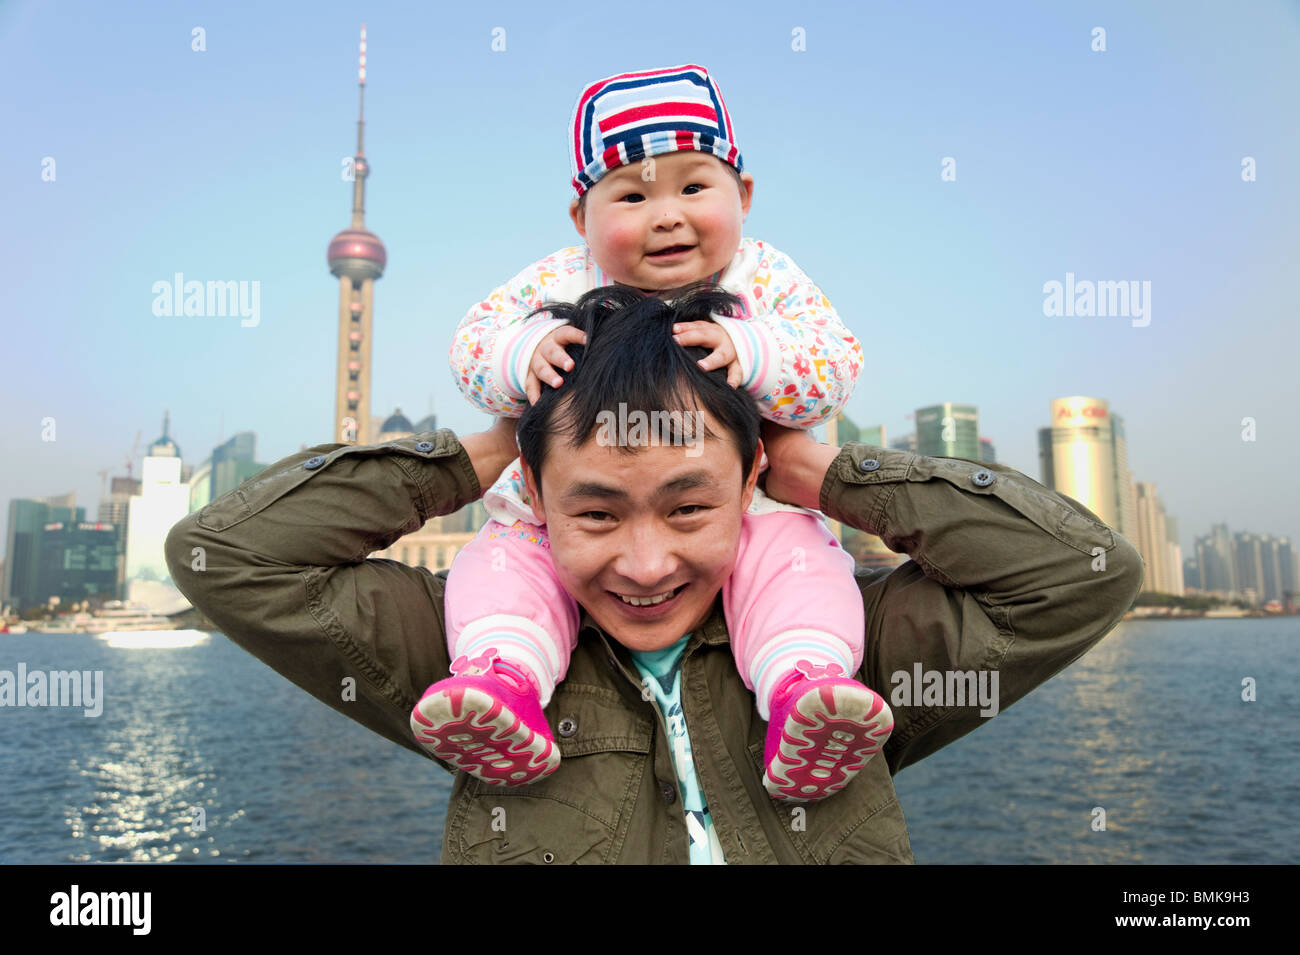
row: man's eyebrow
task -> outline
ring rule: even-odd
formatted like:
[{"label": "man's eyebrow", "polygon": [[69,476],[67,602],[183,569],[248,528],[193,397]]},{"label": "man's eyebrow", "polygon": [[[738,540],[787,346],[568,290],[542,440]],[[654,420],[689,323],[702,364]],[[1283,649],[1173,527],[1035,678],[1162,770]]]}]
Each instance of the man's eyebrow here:
[{"label": "man's eyebrow", "polygon": [[[631,498],[625,489],[593,481],[580,481],[567,488],[562,495],[564,501],[569,502],[592,498],[615,501],[625,501]],[[654,492],[654,497],[661,497],[687,490],[717,487],[717,482],[709,472],[701,469],[685,473],[662,485]]]},{"label": "man's eyebrow", "polygon": [[581,481],[572,485],[563,492],[563,498],[566,502],[581,499],[594,498],[616,500],[624,500],[630,497],[625,490],[591,481]]}]

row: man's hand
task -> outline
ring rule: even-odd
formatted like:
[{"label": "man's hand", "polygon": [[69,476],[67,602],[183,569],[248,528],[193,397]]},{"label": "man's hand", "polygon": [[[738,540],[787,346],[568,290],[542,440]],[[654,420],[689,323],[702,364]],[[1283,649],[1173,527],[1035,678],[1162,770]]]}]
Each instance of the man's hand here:
[{"label": "man's hand", "polygon": [[705,371],[726,367],[728,385],[734,388],[741,384],[744,377],[734,344],[725,330],[716,323],[704,321],[673,324],[674,341],[683,346],[700,346],[712,349],[711,353],[696,363]]},{"label": "man's hand", "polygon": [[499,417],[488,431],[461,436],[459,440],[469,457],[480,486],[480,496],[495,483],[500,474],[519,454],[516,436],[518,418]]},{"label": "man's hand", "polygon": [[807,431],[784,427],[763,419],[761,426],[761,435],[769,466],[766,476],[765,490],[770,497],[785,503],[816,509],[820,508],[820,490],[830,466],[842,449],[831,445],[815,442]]},{"label": "man's hand", "polygon": [[567,344],[586,344],[585,333],[573,325],[560,325],[543,338],[534,351],[525,380],[525,391],[530,404],[534,404],[540,396],[541,381],[556,389],[564,382],[558,371],[571,371],[574,363],[565,350]]}]

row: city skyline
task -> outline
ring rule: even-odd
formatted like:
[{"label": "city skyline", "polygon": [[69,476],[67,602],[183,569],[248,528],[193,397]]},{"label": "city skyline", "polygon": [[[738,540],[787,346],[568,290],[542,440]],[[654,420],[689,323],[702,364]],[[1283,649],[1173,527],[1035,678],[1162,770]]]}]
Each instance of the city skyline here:
[{"label": "city skyline", "polygon": [[[1175,5],[1020,11],[1002,23],[951,10],[933,31],[901,9],[791,13],[763,4],[749,24],[697,10],[704,23],[727,24],[762,52],[750,62],[721,40],[683,42],[654,21],[622,50],[558,68],[556,51],[593,42],[590,24],[562,36],[523,7],[484,14],[445,10],[439,19],[368,7],[367,223],[384,236],[392,258],[375,294],[374,413],[438,414],[439,424],[465,434],[490,423],[459,396],[446,365],[446,347],[464,310],[538,256],[580,240],[567,222],[562,124],[580,83],[633,64],[705,61],[727,91],[757,196],[745,230],[794,255],[862,339],[867,362],[847,411],[856,421],[904,434],[909,411],[942,402],[974,404],[1002,462],[1039,480],[1035,437],[1054,398],[1073,394],[1101,396],[1124,415],[1133,477],[1154,484],[1179,526],[1184,557],[1215,523],[1298,539],[1300,507],[1289,492],[1299,453],[1286,414],[1298,342],[1281,255],[1295,245],[1297,132],[1275,118],[1294,114],[1298,68],[1280,55],[1300,32],[1300,16],[1276,3],[1239,22],[1207,9],[1183,22]],[[187,10],[184,23],[157,4],[111,14],[123,51],[86,33],[107,14],[15,3],[0,11],[0,48],[31,88],[2,109],[20,148],[1,158],[20,225],[5,237],[21,316],[10,334],[14,424],[0,441],[1,500],[67,494],[93,513],[104,467],[116,474],[133,435],[169,408],[180,447],[213,447],[239,430],[258,433],[263,461],[328,441],[339,302],[320,253],[341,222],[352,186],[339,172],[354,146],[358,11],[340,3],[311,23],[283,11],[257,11],[258,32],[241,28],[252,6]],[[248,285],[262,308],[257,318],[162,315],[155,286],[179,277]],[[1145,315],[1119,318],[1081,308],[1050,315],[1047,286],[1143,281]],[[480,112],[502,117],[532,151],[517,156],[507,147],[446,150],[440,127],[489,128]],[[853,60],[850,36],[884,33],[898,41],[861,70],[865,93],[853,98],[836,79]],[[800,147],[770,118],[797,113],[810,130],[834,129],[842,148],[829,158]],[[195,144],[158,119],[175,114],[232,134]],[[468,76],[476,95],[429,107],[421,91],[456,88]],[[450,38],[445,62],[429,67],[420,33]],[[864,231],[839,198],[846,183],[875,228]],[[1029,68],[1044,70],[1043,89],[1021,89],[1013,80]],[[1088,49],[1094,21],[1108,24],[1109,49]],[[807,51],[791,51],[791,16],[807,28]],[[268,65],[271,51],[292,46],[294,68]],[[907,79],[902,112],[881,90]],[[1187,48],[1212,52],[1194,69],[1178,57]],[[1243,180],[1243,156],[1258,161],[1258,180]],[[497,20],[505,24],[505,50],[491,50]],[[1063,92],[1082,83],[1092,95],[1077,103]],[[851,106],[862,129],[834,123]],[[942,180],[944,158],[955,157],[956,180]],[[204,19],[204,50],[193,49],[195,25]],[[806,206],[830,210],[810,224]],[[1074,102],[1070,117],[1044,111]]]}]

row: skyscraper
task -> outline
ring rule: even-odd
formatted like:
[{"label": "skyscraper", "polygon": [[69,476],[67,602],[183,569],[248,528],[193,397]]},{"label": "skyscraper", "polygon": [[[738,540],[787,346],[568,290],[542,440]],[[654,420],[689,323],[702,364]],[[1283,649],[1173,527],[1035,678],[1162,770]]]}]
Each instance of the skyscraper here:
[{"label": "skyscraper", "polygon": [[98,509],[98,522],[112,525],[115,529],[115,546],[117,574],[115,596],[119,598],[125,596],[126,536],[129,520],[129,504],[132,496],[139,494],[141,481],[128,475],[128,477],[112,477],[109,496],[101,497]]},{"label": "skyscraper", "polygon": [[1282,594],[1281,599],[1284,605],[1295,602],[1297,591],[1300,584],[1297,580],[1297,565],[1294,547],[1288,537],[1283,537],[1278,540],[1280,585]]},{"label": "skyscraper", "polygon": [[1196,538],[1196,558],[1200,570],[1200,590],[1225,594],[1235,594],[1238,590],[1233,544],[1227,525],[1221,524],[1212,525],[1210,534]]},{"label": "skyscraper", "polygon": [[142,467],[140,494],[132,497],[129,505],[125,576],[129,599],[142,602],[159,612],[169,613],[185,607],[189,604],[170,583],[170,575],[164,556],[164,543],[170,529],[189,512],[190,488],[182,480],[182,462],[179,448],[169,435],[169,420],[165,415],[162,436],[150,445]]},{"label": "skyscraper", "polygon": [[108,599],[116,597],[118,588],[117,531],[112,524],[79,521],[46,523],[41,541],[40,594],[43,602],[56,595],[62,603],[78,602],[93,597]]},{"label": "skyscraper", "polygon": [[1183,571],[1183,561],[1181,547],[1179,541],[1177,519],[1172,516],[1165,514],[1165,520],[1167,535],[1166,547],[1168,556],[1166,566],[1165,592],[1177,596],[1185,596],[1186,592]]},{"label": "skyscraper", "polygon": [[352,162],[353,184],[352,220],[349,228],[338,233],[330,243],[327,254],[330,270],[340,281],[336,405],[331,431],[333,442],[370,444],[371,356],[374,281],[382,276],[386,263],[386,249],[378,237],[364,227],[365,182],[370,170],[364,151],[364,109],[366,32],[363,24],[361,31],[359,78],[360,103],[357,136],[357,150]]},{"label": "skyscraper", "polygon": [[1137,481],[1137,527],[1136,544],[1146,566],[1142,587],[1143,592],[1153,592],[1168,593],[1167,585],[1168,569],[1167,533],[1163,508],[1157,496],[1155,483]]},{"label": "skyscraper", "polygon": [[44,594],[40,576],[45,525],[55,523],[77,523],[85,520],[84,509],[75,505],[75,493],[60,496],[40,499],[14,499],[9,502],[3,583],[0,587],[0,604],[11,604],[19,609],[45,603],[50,595]]},{"label": "skyscraper", "polygon": [[[1075,499],[1091,510],[1105,523],[1137,545],[1136,536],[1121,529],[1121,497],[1117,481],[1116,446],[1112,431],[1108,403],[1101,399],[1079,396],[1054,399],[1051,404],[1052,426],[1039,430],[1039,448],[1042,483],[1049,488]],[[1151,568],[1149,563],[1146,578],[1151,579]]]},{"label": "skyscraper", "polygon": [[1265,598],[1265,588],[1261,540],[1260,536],[1249,532],[1238,532],[1233,539],[1233,554],[1236,573],[1237,586],[1243,597],[1253,603],[1262,603]]},{"label": "skyscraper", "polygon": [[1111,413],[1110,417],[1112,441],[1113,445],[1114,475],[1118,505],[1119,522],[1114,527],[1131,540],[1136,533],[1137,523],[1136,500],[1136,488],[1134,478],[1128,462],[1126,431],[1123,419],[1119,415]]},{"label": "skyscraper", "polygon": [[980,444],[978,432],[978,411],[976,406],[946,402],[941,404],[918,409],[915,414],[916,426],[917,451],[920,455],[962,458],[980,462]]}]

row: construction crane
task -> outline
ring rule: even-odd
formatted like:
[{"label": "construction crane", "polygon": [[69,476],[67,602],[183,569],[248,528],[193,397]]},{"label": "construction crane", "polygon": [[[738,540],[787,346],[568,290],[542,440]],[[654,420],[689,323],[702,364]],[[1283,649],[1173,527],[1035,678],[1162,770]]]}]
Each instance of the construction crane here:
[{"label": "construction crane", "polygon": [[133,478],[133,463],[138,451],[140,444],[142,435],[142,431],[138,430],[132,447],[126,461],[126,467],[128,479]]}]

